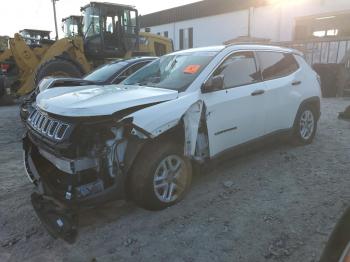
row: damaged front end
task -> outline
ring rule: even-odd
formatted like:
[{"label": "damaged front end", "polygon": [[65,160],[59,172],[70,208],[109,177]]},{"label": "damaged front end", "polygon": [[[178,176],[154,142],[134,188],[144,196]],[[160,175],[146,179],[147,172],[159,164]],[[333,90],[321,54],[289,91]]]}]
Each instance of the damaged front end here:
[{"label": "damaged front end", "polygon": [[[161,136],[170,138],[183,137],[184,151],[184,156],[194,161],[203,162],[209,157],[209,149],[207,131],[205,123],[205,109],[202,101],[198,99],[197,93],[172,100],[142,105],[125,109],[108,116],[70,117],[48,113],[38,108],[31,113],[26,122],[28,131],[23,139],[24,159],[28,177],[36,187],[36,192],[32,194],[32,201],[35,211],[50,233],[56,238],[61,238],[72,243],[77,236],[78,220],[78,214],[80,210],[101,205],[111,200],[128,199],[128,193],[129,172],[139,153],[146,143],[150,143]],[[181,135],[176,135],[179,130]]]},{"label": "damaged front end", "polygon": [[30,196],[35,211],[51,235],[57,238],[61,238],[70,243],[74,242],[77,235],[78,219],[79,210],[98,206],[111,200],[126,199],[126,174],[138,152],[146,140],[139,137],[147,138],[147,133],[134,127],[129,118],[118,122],[115,117],[99,117],[95,119],[66,119],[49,115],[37,108],[29,117],[26,123],[28,131],[23,139],[24,161],[28,177],[36,187],[36,191]]}]

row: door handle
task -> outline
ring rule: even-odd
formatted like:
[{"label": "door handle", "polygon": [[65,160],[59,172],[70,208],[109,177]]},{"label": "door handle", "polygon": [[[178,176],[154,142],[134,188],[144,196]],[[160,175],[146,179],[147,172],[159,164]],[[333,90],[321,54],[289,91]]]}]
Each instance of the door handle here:
[{"label": "door handle", "polygon": [[252,93],[251,94],[252,96],[256,96],[264,94],[266,92],[263,90],[257,90]]},{"label": "door handle", "polygon": [[299,85],[303,82],[301,81],[295,81],[291,83],[293,84],[291,85],[295,86]]}]

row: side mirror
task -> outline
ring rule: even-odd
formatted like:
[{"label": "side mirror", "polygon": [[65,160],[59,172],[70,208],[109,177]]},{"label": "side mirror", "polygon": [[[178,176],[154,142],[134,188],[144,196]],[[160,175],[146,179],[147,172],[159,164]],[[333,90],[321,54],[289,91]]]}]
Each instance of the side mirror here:
[{"label": "side mirror", "polygon": [[210,78],[203,84],[201,89],[202,91],[202,93],[208,93],[210,92],[222,90],[224,86],[224,77],[223,75],[219,75]]}]

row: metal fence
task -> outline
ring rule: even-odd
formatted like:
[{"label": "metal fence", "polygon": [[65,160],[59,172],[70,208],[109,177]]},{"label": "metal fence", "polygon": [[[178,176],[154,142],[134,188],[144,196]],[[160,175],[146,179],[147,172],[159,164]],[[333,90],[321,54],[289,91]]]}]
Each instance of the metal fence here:
[{"label": "metal fence", "polygon": [[350,38],[341,38],[336,39],[326,39],[318,40],[300,41],[284,42],[274,43],[276,44],[287,47],[299,50],[299,51],[303,52],[307,61],[310,65],[317,64],[345,64],[347,68],[350,68]]}]

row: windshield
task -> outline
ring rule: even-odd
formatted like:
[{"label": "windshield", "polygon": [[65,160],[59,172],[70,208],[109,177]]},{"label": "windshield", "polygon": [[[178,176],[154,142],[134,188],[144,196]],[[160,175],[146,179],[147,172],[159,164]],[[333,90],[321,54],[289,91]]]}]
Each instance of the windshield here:
[{"label": "windshield", "polygon": [[122,62],[116,62],[104,65],[98,68],[84,77],[84,81],[85,80],[96,82],[103,82],[108,80],[116,74],[126,66],[129,64],[125,62],[120,61]]},{"label": "windshield", "polygon": [[99,35],[100,31],[99,14],[99,10],[96,8],[89,7],[84,10],[83,23],[83,32],[86,37],[94,36],[95,35]]},{"label": "windshield", "polygon": [[164,56],[140,70],[121,83],[125,85],[138,85],[156,87],[182,91],[188,88],[188,87],[209,63],[217,52],[201,52],[199,53],[192,53],[168,55]]}]

